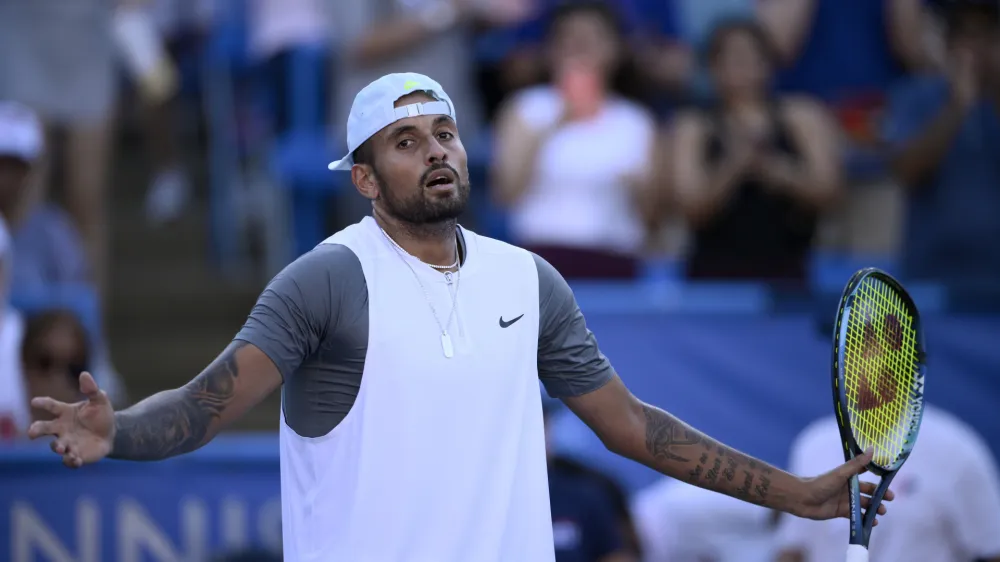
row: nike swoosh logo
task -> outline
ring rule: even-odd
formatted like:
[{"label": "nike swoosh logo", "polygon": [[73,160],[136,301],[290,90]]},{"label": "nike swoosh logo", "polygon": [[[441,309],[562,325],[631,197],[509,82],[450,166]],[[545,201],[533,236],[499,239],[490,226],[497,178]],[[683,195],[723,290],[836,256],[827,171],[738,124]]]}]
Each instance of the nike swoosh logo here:
[{"label": "nike swoosh logo", "polygon": [[499,320],[499,324],[501,328],[507,328],[521,319],[525,315],[521,315],[508,321],[504,321],[501,315]]}]

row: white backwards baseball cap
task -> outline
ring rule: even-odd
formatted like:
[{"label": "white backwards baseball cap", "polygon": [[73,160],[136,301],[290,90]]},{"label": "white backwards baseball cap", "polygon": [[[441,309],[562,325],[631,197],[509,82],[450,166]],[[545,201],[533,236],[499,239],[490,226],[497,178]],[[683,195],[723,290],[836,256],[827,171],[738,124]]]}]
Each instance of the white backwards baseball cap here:
[{"label": "white backwards baseball cap", "polygon": [[[402,119],[422,115],[446,115],[457,121],[454,105],[439,83],[424,75],[415,73],[396,73],[386,75],[374,81],[360,91],[355,98],[347,122],[347,134],[348,154],[343,158],[332,163],[327,167],[331,170],[350,170],[354,163],[352,155],[359,146],[384,128]],[[401,98],[413,92],[423,92],[433,97],[435,101],[411,104],[395,108],[395,103]]]},{"label": "white backwards baseball cap", "polygon": [[41,123],[36,114],[28,107],[16,102],[0,101],[0,156],[12,156],[30,163],[34,162],[41,156],[44,146],[44,135]]}]

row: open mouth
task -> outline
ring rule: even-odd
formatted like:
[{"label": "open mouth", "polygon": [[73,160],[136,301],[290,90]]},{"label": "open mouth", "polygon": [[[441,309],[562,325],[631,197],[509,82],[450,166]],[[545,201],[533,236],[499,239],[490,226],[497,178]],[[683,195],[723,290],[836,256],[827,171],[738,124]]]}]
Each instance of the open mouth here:
[{"label": "open mouth", "polygon": [[455,183],[455,175],[449,170],[444,169],[433,172],[429,177],[425,185],[428,188],[445,188],[453,186]]}]

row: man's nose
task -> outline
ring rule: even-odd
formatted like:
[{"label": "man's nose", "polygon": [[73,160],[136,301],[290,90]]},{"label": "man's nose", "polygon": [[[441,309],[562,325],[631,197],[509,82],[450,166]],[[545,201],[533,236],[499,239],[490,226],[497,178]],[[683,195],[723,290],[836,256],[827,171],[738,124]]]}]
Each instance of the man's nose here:
[{"label": "man's nose", "polygon": [[439,163],[447,162],[448,158],[448,153],[440,142],[435,138],[430,141],[427,154],[427,164],[431,165]]}]

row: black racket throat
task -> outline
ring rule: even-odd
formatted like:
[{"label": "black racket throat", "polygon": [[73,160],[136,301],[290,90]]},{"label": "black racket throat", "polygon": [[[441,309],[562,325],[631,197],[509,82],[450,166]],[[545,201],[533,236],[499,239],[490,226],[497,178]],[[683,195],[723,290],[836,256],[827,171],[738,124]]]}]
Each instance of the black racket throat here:
[{"label": "black racket throat", "polygon": [[850,533],[849,544],[853,544],[868,547],[878,510],[891,483],[898,471],[892,471],[886,473],[881,479],[874,493],[871,497],[871,503],[867,509],[862,509],[860,505],[861,499],[860,488],[851,485],[851,504]]}]

